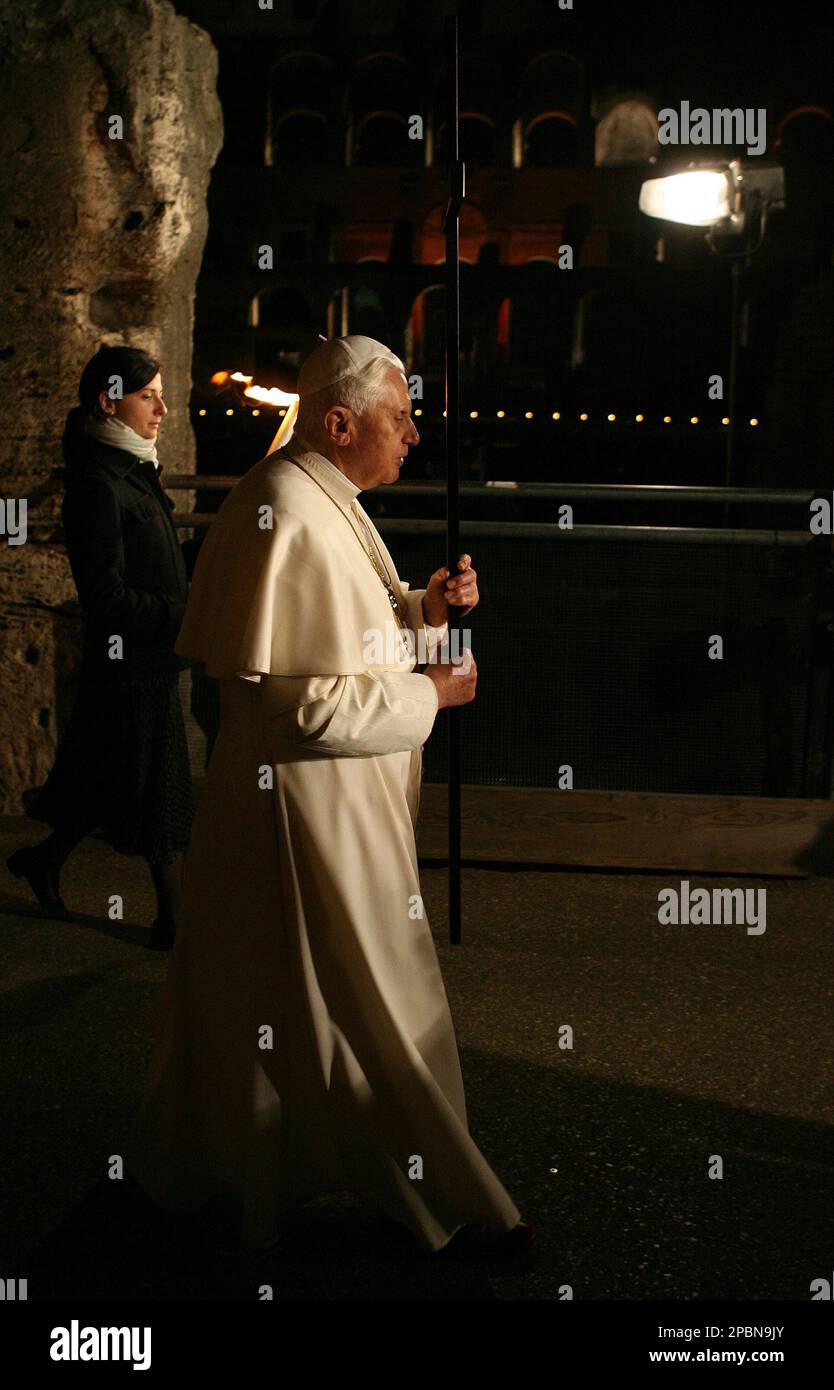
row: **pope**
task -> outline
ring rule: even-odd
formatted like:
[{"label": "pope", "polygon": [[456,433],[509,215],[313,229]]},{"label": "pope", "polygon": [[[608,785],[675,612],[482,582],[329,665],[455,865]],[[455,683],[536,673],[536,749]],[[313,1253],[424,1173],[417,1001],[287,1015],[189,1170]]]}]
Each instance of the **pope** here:
[{"label": "pope", "polygon": [[[415,839],[424,746],[440,710],[476,697],[475,659],[443,660],[449,605],[464,615],[478,604],[477,576],[469,555],[434,571],[424,590],[409,588],[357,495],[396,478],[418,440],[402,362],[380,342],[354,335],[319,343],[300,370],[298,415],[292,440],[253,466],[223,502],[201,549],[175,651],[203,664],[220,685],[220,723],[184,866],[183,902],[145,1094],[126,1146],[126,1169],[161,1207],[186,1210],[229,1188],[240,1198],[245,1243],[263,1248],[278,1239],[288,1214],[307,1200],[331,1191],[352,1191],[406,1227],[426,1252],[507,1254],[528,1248],[534,1233],[470,1136],[456,1037],[419,884]],[[370,662],[368,636],[393,626],[401,641]],[[417,669],[415,646],[428,652],[428,662]]]}]

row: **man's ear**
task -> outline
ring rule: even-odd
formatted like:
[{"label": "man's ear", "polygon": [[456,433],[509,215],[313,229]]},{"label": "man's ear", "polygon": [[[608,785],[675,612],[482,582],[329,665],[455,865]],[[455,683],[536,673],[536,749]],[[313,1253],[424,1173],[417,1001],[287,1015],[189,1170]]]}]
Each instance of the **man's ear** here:
[{"label": "man's ear", "polygon": [[329,409],[324,418],[324,427],[327,434],[336,444],[342,447],[347,445],[351,442],[352,430],[352,418],[351,413],[345,406],[335,405]]}]

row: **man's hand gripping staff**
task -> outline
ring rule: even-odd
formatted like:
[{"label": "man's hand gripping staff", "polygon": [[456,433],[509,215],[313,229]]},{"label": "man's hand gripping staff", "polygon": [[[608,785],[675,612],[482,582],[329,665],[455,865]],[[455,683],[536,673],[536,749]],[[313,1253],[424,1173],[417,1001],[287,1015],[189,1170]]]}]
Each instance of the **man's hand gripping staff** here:
[{"label": "man's hand gripping staff", "polygon": [[[433,573],[428,583],[422,604],[425,620],[432,626],[438,627],[447,622],[449,605],[462,609],[459,616],[464,617],[477,605],[479,598],[476,573],[472,567],[470,555],[463,554],[458,561],[459,574],[450,578],[448,567],[441,567]],[[457,660],[445,661],[436,659],[423,669],[423,673],[433,680],[437,689],[439,708],[469,703],[475,698],[477,679],[477,667],[471,651],[465,648]]]}]

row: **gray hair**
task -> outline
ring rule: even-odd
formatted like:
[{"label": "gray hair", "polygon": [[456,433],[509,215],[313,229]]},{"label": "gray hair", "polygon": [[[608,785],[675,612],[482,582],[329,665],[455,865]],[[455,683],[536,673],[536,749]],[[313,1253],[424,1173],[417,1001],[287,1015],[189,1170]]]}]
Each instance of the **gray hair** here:
[{"label": "gray hair", "polygon": [[317,432],[321,427],[321,420],[332,405],[345,405],[358,417],[375,407],[384,394],[389,368],[397,368],[407,382],[403,362],[392,353],[389,357],[375,357],[359,374],[351,374],[316,392],[303,395],[300,399],[294,432],[301,434]]}]

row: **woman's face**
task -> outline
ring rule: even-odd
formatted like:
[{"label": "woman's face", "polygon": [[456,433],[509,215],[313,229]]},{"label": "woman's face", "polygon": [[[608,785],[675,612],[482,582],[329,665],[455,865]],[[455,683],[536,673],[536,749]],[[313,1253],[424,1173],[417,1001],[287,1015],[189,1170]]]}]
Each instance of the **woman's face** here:
[{"label": "woman's face", "polygon": [[143,438],[150,439],[156,438],[159,426],[168,412],[163,400],[161,376],[158,372],[149,383],[138,391],[124,395],[122,399],[111,400],[106,392],[101,393],[99,400],[101,407],[107,415],[116,417]]}]

